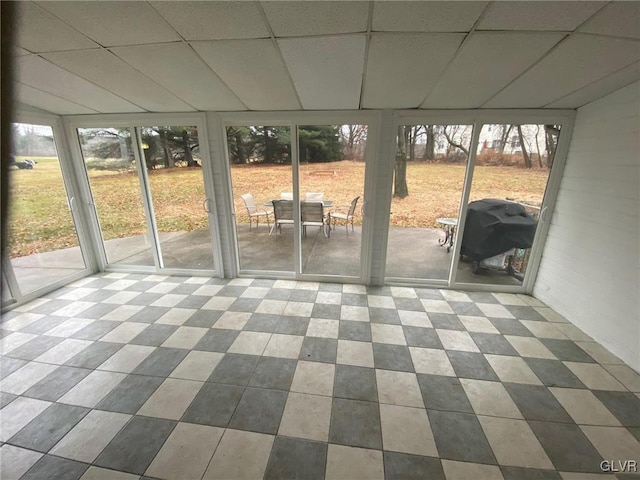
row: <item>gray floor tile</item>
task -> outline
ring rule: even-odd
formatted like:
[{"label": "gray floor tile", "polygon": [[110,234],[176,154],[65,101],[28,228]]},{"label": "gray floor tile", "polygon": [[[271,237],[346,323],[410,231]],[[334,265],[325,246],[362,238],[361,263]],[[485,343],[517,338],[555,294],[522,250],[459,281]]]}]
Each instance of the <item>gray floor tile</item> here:
[{"label": "gray floor tile", "polygon": [[245,391],[233,415],[229,424],[229,428],[252,431],[261,433],[276,434],[278,430],[284,409],[288,393],[283,391],[262,389],[249,387]]},{"label": "gray floor tile", "polygon": [[337,356],[337,339],[333,339],[309,337],[305,337],[299,356],[299,360],[303,360],[328,363],[335,363]]},{"label": "gray floor tile", "polygon": [[82,318],[91,319],[100,319],[105,315],[109,313],[120,305],[115,304],[99,303],[91,307],[90,307],[82,312]]},{"label": "gray floor tile", "polygon": [[497,463],[492,451],[476,416],[471,414],[433,410],[428,410],[429,419],[438,451],[441,458],[478,463],[493,464]]},{"label": "gray floor tile", "polygon": [[329,319],[340,320],[341,305],[326,304],[320,304],[316,303],[313,308],[311,316],[313,318]]},{"label": "gray floor tile", "polygon": [[265,297],[265,299],[274,300],[288,301],[293,291],[292,289],[275,288],[271,288]]},{"label": "gray floor tile", "polygon": [[[83,328],[72,335],[71,338],[83,340],[89,340],[93,341],[98,340],[115,328],[120,324],[119,322],[104,320],[97,320]],[[116,307],[119,305],[113,305]]]},{"label": "gray floor tile", "polygon": [[320,480],[324,478],[325,472],[327,453],[327,444],[307,441],[283,437],[276,437],[272,450],[271,456],[265,472],[265,479],[273,480],[288,479],[316,479]]},{"label": "gray floor tile", "polygon": [[445,475],[439,458],[418,456],[394,452],[384,451],[385,479],[392,480],[418,479],[441,480],[445,480]]},{"label": "gray floor tile", "polygon": [[2,379],[19,369],[28,363],[26,360],[8,357],[2,357],[0,363],[0,379]]},{"label": "gray floor tile", "polygon": [[277,325],[281,318],[279,315],[258,313],[253,313],[245,325],[243,330],[250,331],[272,333],[275,329]]},{"label": "gray floor tile", "polygon": [[470,413],[474,412],[459,380],[454,377],[420,374],[416,374],[426,408],[428,409],[443,410]]},{"label": "gray floor tile", "polygon": [[595,360],[571,340],[549,339],[541,338],[539,342],[543,343],[560,361],[568,361],[588,363],[595,363]]},{"label": "gray floor tile", "polygon": [[502,335],[496,334],[476,332],[468,332],[482,353],[487,354],[518,356],[517,352],[513,347]]},{"label": "gray floor tile", "polygon": [[528,306],[514,305],[505,305],[505,307],[516,319],[521,320],[525,320],[546,321],[546,319],[532,307]]},{"label": "gray floor tile", "polygon": [[510,395],[518,407],[525,419],[530,420],[546,421],[570,423],[574,423],[572,419],[562,406],[550,392],[547,387],[536,385],[532,385],[505,383],[504,385]]},{"label": "gray floor tile", "polygon": [[143,474],[176,425],[176,422],[156,418],[144,417],[133,417],[129,422],[114,438],[96,459],[94,463],[99,466],[137,474]]},{"label": "gray floor tile", "polygon": [[465,292],[470,299],[475,302],[480,303],[491,303],[495,304],[500,302],[490,293],[488,292]]},{"label": "gray floor tile", "polygon": [[262,357],[249,382],[249,386],[253,387],[289,391],[293,378],[297,364],[297,360],[268,357]]},{"label": "gray floor tile", "polygon": [[42,354],[63,341],[65,338],[40,335],[40,336],[34,338],[17,348],[11,351],[8,356],[25,360],[33,360]]},{"label": "gray floor tile", "polygon": [[183,415],[181,421],[221,427],[227,426],[244,392],[244,387],[232,385],[205,383]]},{"label": "gray floor tile", "polygon": [[420,300],[415,298],[410,298],[394,297],[394,301],[396,305],[396,309],[398,310],[415,311],[424,312],[424,307]]},{"label": "gray floor tile", "polygon": [[477,353],[458,351],[447,351],[447,354],[456,374],[460,378],[466,378],[484,380],[500,381],[485,357],[481,353]]},{"label": "gray floor tile", "polygon": [[269,279],[254,279],[250,286],[254,287],[267,288],[272,288],[275,282],[275,280]]},{"label": "gray floor tile", "polygon": [[311,290],[293,290],[293,291],[288,301],[301,302],[308,302],[312,303],[315,302],[317,295],[317,291]]},{"label": "gray floor tile", "polygon": [[29,397],[50,401],[56,401],[91,372],[92,370],[65,366],[60,366],[50,374],[27,390],[23,395]]},{"label": "gray floor tile", "polygon": [[303,317],[295,317],[282,317],[280,321],[275,328],[273,333],[295,335],[305,335],[307,330],[310,319]]},{"label": "gray floor tile", "polygon": [[627,429],[640,443],[640,427],[628,427]]},{"label": "gray floor tile", "polygon": [[572,388],[587,388],[561,361],[556,360],[532,358],[525,358],[524,360],[544,385],[549,386]]},{"label": "gray floor tile", "polygon": [[55,403],[51,405],[10,439],[8,443],[25,448],[46,453],[76,425],[90,410],[86,408]]},{"label": "gray floor tile", "polygon": [[[239,298],[227,309],[230,311],[241,312],[254,313],[256,309],[261,303],[262,299],[246,298]],[[224,287],[227,288],[233,288],[231,287]]]},{"label": "gray floor tile", "polygon": [[135,414],[162,383],[164,378],[130,374],[123,380],[97,405],[96,409],[128,414]]},{"label": "gray floor tile", "polygon": [[242,286],[226,285],[217,293],[217,296],[238,297],[245,291],[247,287]]},{"label": "gray floor tile", "polygon": [[[134,284],[124,289],[127,291],[145,292],[151,288],[152,288],[157,285],[157,282],[149,281],[138,280],[137,283]],[[129,279],[134,280],[136,279],[130,278],[126,278]]]},{"label": "gray floor tile", "polygon": [[422,299],[439,300],[444,300],[444,298],[440,291],[436,289],[420,288],[415,288],[415,291],[418,297]]},{"label": "gray floor tile", "polygon": [[529,421],[530,426],[556,469],[561,471],[601,473],[600,466],[602,459],[600,455],[577,425],[547,422]]},{"label": "gray floor tile", "polygon": [[518,321],[513,319],[497,318],[489,318],[489,320],[502,335],[510,335],[532,337],[534,336],[527,328]]},{"label": "gray floor tile", "polygon": [[343,293],[342,296],[342,305],[359,306],[368,306],[367,296],[363,294]]},{"label": "gray floor tile", "polygon": [[[149,308],[159,308],[157,307],[150,307],[151,304],[163,296],[163,294],[159,294],[146,292],[139,295],[127,302],[128,305],[135,305],[144,306],[145,308],[143,311]],[[147,323],[151,323],[156,320],[148,320],[144,321],[136,318],[135,322]],[[146,320],[151,317],[145,317]]]},{"label": "gray floor tile", "polygon": [[367,284],[366,289],[368,295],[387,296],[392,296],[391,290],[389,286],[368,285]]},{"label": "gray floor tile", "polygon": [[332,443],[367,448],[382,449],[382,444],[381,428],[378,403],[376,403],[338,398],[334,398],[332,406],[329,440]]},{"label": "gray floor tile", "polygon": [[441,329],[445,329],[462,331],[466,331],[464,326],[457,316],[453,314],[439,313],[428,313],[429,318],[434,328]]},{"label": "gray floor tile", "polygon": [[178,329],[178,326],[170,325],[166,325],[152,324],[146,328],[128,343],[132,344],[159,347],[166,339]]},{"label": "gray floor tile", "polygon": [[387,324],[400,325],[400,319],[397,310],[394,309],[384,308],[369,307],[369,317],[371,323],[380,323]]},{"label": "gray floor tile", "polygon": [[374,402],[378,401],[376,378],[374,369],[347,365],[336,365],[333,395],[334,397],[358,400],[364,400]]},{"label": "gray floor tile", "polygon": [[188,297],[178,304],[177,307],[182,308],[199,308],[210,300],[210,297],[201,295],[192,295],[201,285],[181,284],[171,291],[172,294],[181,294],[188,295]]},{"label": "gray floor tile", "polygon": [[342,291],[343,285],[338,283],[320,283],[318,292],[324,292],[341,293]]},{"label": "gray floor tile", "polygon": [[90,466],[83,463],[48,455],[45,455],[32,466],[30,470],[21,477],[21,480],[49,480],[53,479],[60,480],[78,480]]},{"label": "gray floor tile", "polygon": [[259,356],[240,354],[226,354],[220,361],[210,376],[208,381],[212,382],[237,385],[246,386],[249,382],[261,357]]},{"label": "gray floor tile", "polygon": [[166,377],[175,369],[189,352],[189,350],[183,349],[159,347],[154,350],[151,354],[134,369],[132,373],[142,375],[146,375]]},{"label": "gray floor tile", "polygon": [[402,326],[408,346],[429,348],[444,349],[437,334],[435,329],[410,326]]},{"label": "gray floor tile", "polygon": [[623,426],[632,427],[640,427],[640,398],[629,392],[605,391],[600,391],[594,390],[593,393],[611,412],[621,423]]},{"label": "gray floor tile", "polygon": [[92,369],[96,368],[103,363],[125,345],[121,344],[97,341],[90,345],[65,363],[65,365],[70,366]]},{"label": "gray floor tile", "polygon": [[372,342],[371,327],[369,323],[363,322],[340,320],[339,325],[339,331],[338,338],[340,339],[357,341]]},{"label": "gray floor tile", "polygon": [[72,301],[65,300],[61,300],[55,299],[38,306],[30,310],[30,313],[34,313],[46,315],[49,315],[58,310],[70,304]]},{"label": "gray floor tile", "polygon": [[4,392],[0,392],[0,409],[4,408],[7,405],[17,398],[19,397],[16,395]]},{"label": "gray floor tile", "polygon": [[477,307],[475,303],[471,302],[448,301],[450,302],[447,302],[456,315],[461,315],[480,316],[484,316],[483,312]]},{"label": "gray floor tile", "polygon": [[113,295],[117,291],[111,290],[104,290],[100,289],[82,298],[82,301],[100,302]]},{"label": "gray floor tile", "polygon": [[225,353],[239,334],[239,331],[235,330],[211,329],[205,333],[205,334],[198,342],[195,346],[194,350],[217,352]]},{"label": "gray floor tile", "polygon": [[562,480],[562,478],[558,472],[553,470],[547,470],[533,469],[518,467],[501,466],[501,471],[505,480]]},{"label": "gray floor tile", "polygon": [[[160,297],[158,297],[145,304],[145,308],[136,313],[128,319],[128,321],[140,323],[153,323],[170,310],[170,308],[166,307],[162,307],[150,306],[148,305]],[[154,295],[155,298],[155,294],[142,294],[145,295]]]},{"label": "gray floor tile", "polygon": [[[198,310],[182,325],[187,326],[206,328],[211,328],[224,312],[215,310]],[[208,302],[211,297],[206,297]]]},{"label": "gray floor tile", "polygon": [[374,343],[373,345],[374,365],[376,369],[381,369],[410,372],[414,372],[414,369],[408,346],[393,345]]}]

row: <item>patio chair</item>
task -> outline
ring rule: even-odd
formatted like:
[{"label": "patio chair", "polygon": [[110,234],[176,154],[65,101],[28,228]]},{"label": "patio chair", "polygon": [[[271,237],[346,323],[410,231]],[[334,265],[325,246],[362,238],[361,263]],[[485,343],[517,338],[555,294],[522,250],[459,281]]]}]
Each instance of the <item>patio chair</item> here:
[{"label": "patio chair", "polygon": [[308,226],[317,226],[322,228],[324,236],[328,238],[328,227],[327,222],[325,219],[323,203],[321,202],[309,202],[305,201],[301,203],[301,213],[303,232],[306,238],[306,231]]},{"label": "patio chair", "polygon": [[276,235],[283,224],[289,224],[293,225],[294,223],[293,202],[290,200],[273,200],[274,212],[273,210],[274,218],[274,224],[270,231],[270,236],[274,229],[276,229]]},{"label": "patio chair", "polygon": [[250,232],[251,230],[252,222],[255,217],[256,223],[257,228],[259,224],[259,217],[265,216],[267,220],[268,226],[269,228],[270,226],[269,216],[274,212],[264,209],[258,209],[256,205],[253,197],[251,193],[241,194],[241,197],[244,203],[248,213],[250,222]]},{"label": "patio chair", "polygon": [[[347,211],[346,208],[348,207],[336,207],[335,210],[330,213],[330,217],[333,221],[333,227],[335,230],[335,225],[336,219],[345,221],[345,225],[348,236],[348,224],[351,223],[352,231],[354,231],[353,221],[354,223],[355,212],[356,206],[360,197],[358,196],[352,200],[350,205]],[[345,209],[346,213],[343,213]],[[340,211],[342,208],[343,212]]]},{"label": "patio chair", "polygon": [[324,198],[324,193],[320,192],[309,192],[305,193],[305,201],[310,202],[323,202]]},{"label": "patio chair", "polygon": [[292,201],[293,199],[293,193],[291,192],[282,192],[280,195],[280,199],[283,200],[288,200]]}]

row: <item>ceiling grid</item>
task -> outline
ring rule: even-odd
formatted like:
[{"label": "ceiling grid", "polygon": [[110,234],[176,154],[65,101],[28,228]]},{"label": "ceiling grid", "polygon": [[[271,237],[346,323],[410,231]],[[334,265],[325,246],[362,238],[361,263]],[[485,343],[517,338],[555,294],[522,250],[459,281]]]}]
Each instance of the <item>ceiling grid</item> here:
[{"label": "ceiling grid", "polygon": [[576,108],[640,79],[640,1],[618,2],[507,1],[493,2],[322,1],[210,1],[91,2],[52,1],[19,3],[15,54],[18,103],[60,114],[119,113],[153,111],[336,110],[378,108],[404,109],[535,108]]}]

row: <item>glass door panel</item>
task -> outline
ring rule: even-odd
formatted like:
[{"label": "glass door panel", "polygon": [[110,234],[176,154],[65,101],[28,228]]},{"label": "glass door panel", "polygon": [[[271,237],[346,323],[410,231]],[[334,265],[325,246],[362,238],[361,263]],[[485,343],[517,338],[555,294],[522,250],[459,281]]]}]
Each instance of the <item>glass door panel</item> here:
[{"label": "glass door panel", "polygon": [[388,240],[385,274],[387,278],[405,278],[431,280],[448,280],[453,253],[452,247],[468,161],[472,132],[472,125],[400,125],[398,129],[393,192]]},{"label": "glass door panel", "polygon": [[78,128],[78,134],[82,153],[91,190],[93,201],[97,214],[108,264],[154,266],[153,238],[147,226],[140,185],[132,144],[131,133],[128,128]]},{"label": "glass door panel", "polygon": [[153,126],[140,128],[141,141],[155,222],[159,239],[161,260],[163,268],[214,269],[212,241],[208,214],[209,206],[205,191],[197,128],[192,126]]},{"label": "glass door panel", "polygon": [[[228,126],[227,131],[227,142],[231,176],[240,267],[241,270],[261,270],[294,272],[294,231],[292,210],[293,190],[290,137],[290,128],[285,126]],[[279,206],[279,218],[275,218],[273,201],[284,200]]]},{"label": "glass door panel", "polygon": [[470,193],[464,234],[461,238],[461,257],[455,277],[455,282],[509,285],[521,285],[526,272],[538,218],[540,214],[560,132],[560,125],[518,125],[483,125],[479,138],[477,156]]},{"label": "glass door panel", "polygon": [[53,129],[49,126],[24,124],[12,124],[12,152],[9,171],[10,204],[8,215],[8,235],[7,250],[12,270],[21,293],[25,294],[46,286],[86,268],[71,211],[53,136]]},{"label": "glass door panel", "polygon": [[362,206],[364,201],[365,161],[367,125],[307,125],[298,127],[299,191],[301,205],[302,227],[301,252],[302,258],[302,273],[359,277],[361,273]]}]

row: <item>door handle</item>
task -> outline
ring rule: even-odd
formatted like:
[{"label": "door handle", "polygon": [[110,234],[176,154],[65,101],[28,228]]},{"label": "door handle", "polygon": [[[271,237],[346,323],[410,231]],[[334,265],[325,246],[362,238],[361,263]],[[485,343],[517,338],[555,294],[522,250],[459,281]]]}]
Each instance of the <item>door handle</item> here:
[{"label": "door handle", "polygon": [[203,208],[206,213],[211,213],[211,211],[209,203],[209,199],[207,198],[205,198],[203,202]]},{"label": "door handle", "polygon": [[541,211],[539,217],[539,221],[541,222],[545,221],[546,217],[546,214],[545,216],[548,207],[545,206]]}]

